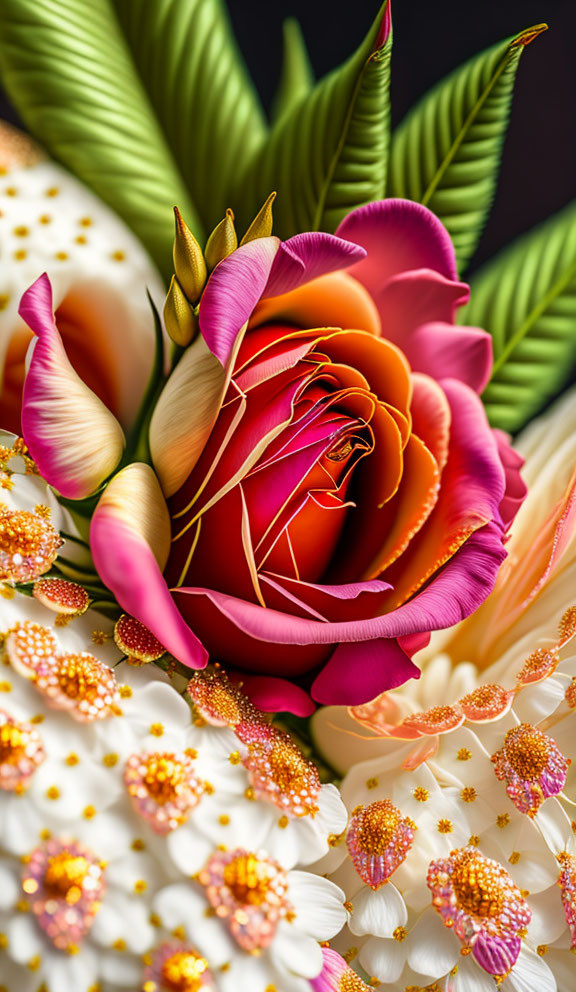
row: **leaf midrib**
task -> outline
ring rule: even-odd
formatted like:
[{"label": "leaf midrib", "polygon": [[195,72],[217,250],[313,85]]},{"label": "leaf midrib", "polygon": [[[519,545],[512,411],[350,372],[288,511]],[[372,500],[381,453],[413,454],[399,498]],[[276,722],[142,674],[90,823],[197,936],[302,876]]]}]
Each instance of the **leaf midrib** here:
[{"label": "leaf midrib", "polygon": [[[443,160],[420,201],[423,205],[427,205],[438,187],[442,178],[455,157],[474,121],[498,81],[509,64],[510,58],[513,53],[512,49],[520,44],[516,39],[509,44],[503,57],[488,85],[475,103],[454,141],[451,148]],[[521,58],[521,50],[518,57]]]},{"label": "leaf midrib", "polygon": [[515,333],[509,340],[498,357],[494,362],[492,373],[492,379],[518,345],[523,341],[531,328],[542,314],[546,311],[551,304],[576,277],[576,260],[547,292],[539,303],[533,308]]}]

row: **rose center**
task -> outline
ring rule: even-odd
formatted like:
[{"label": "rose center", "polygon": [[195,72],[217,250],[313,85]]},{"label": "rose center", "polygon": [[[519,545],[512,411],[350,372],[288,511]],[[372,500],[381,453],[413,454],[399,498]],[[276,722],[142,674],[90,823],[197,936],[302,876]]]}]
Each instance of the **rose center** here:
[{"label": "rose center", "polygon": [[171,955],[163,964],[161,974],[163,985],[168,992],[199,992],[203,984],[203,978],[208,968],[207,960],[190,951],[180,951]]}]

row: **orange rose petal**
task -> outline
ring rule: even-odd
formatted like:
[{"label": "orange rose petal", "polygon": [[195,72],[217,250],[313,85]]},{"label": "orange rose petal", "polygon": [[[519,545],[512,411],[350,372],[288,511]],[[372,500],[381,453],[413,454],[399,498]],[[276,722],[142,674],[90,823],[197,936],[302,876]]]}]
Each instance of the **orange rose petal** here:
[{"label": "orange rose petal", "polygon": [[316,327],[325,327],[358,328],[378,337],[381,332],[380,320],[376,306],[367,290],[355,279],[343,272],[336,272],[319,278],[289,293],[262,301],[257,306],[250,322],[250,327],[257,327],[265,323],[274,321],[292,323],[303,328]]},{"label": "orange rose petal", "polygon": [[451,411],[446,395],[440,385],[430,377],[420,373],[412,373],[413,396],[411,409],[412,413],[413,431],[424,443],[433,455],[441,471],[446,463],[448,455],[450,435]]},{"label": "orange rose petal", "polygon": [[382,339],[377,339],[362,331],[351,330],[341,334],[335,335],[322,342],[322,350],[335,362],[342,362],[356,367],[363,373],[370,385],[371,389],[381,401],[393,405],[411,422],[410,408],[412,396],[412,386],[410,378],[410,369],[402,352],[394,345]]}]

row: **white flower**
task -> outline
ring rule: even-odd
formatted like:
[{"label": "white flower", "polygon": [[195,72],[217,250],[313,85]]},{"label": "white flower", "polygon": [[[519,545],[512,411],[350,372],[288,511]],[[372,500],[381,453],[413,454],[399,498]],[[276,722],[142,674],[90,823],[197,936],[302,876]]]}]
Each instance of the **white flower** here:
[{"label": "white flower", "polygon": [[[89,190],[57,164],[37,156],[15,154],[7,164],[0,180],[0,247],[3,261],[0,282],[0,380],[4,382],[0,404],[0,427],[18,431],[20,398],[25,357],[32,335],[17,313],[21,294],[45,271],[53,284],[57,323],[73,366],[125,424],[131,420],[140,401],[152,366],[154,347],[154,326],[146,292],[147,287],[159,304],[162,297],[162,282],[142,246],[121,220]],[[129,352],[130,362],[123,361]],[[25,139],[19,135],[23,149]]]},{"label": "white flower", "polygon": [[[334,786],[322,786],[315,769],[286,733],[272,726],[218,670],[198,675],[188,687],[150,664],[139,666],[122,659],[118,643],[133,656],[160,652],[147,635],[124,616],[117,631],[114,620],[88,606],[81,587],[59,573],[91,576],[91,560],[71,519],[54,504],[41,478],[15,471],[30,465],[21,454],[4,453],[7,501],[0,517],[0,552],[4,566],[0,619],[4,655],[0,678],[0,975],[7,992],[35,992],[43,981],[51,992],[113,992],[140,987],[171,992],[186,975],[194,974],[204,989],[309,992],[308,979],[322,970],[321,942],[337,934],[346,919],[342,891],[330,881],[293,868],[309,863],[330,850],[330,837],[343,831],[348,814]],[[56,525],[65,527],[71,538],[46,544]],[[24,561],[27,581],[18,591]]]}]

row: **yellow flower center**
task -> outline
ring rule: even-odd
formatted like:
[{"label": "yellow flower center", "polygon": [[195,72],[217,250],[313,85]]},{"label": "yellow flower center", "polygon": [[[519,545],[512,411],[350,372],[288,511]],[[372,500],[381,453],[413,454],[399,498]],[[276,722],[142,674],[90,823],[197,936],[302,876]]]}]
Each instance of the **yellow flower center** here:
[{"label": "yellow flower center", "polygon": [[32,739],[30,733],[23,728],[15,724],[5,723],[0,728],[0,764],[5,764],[16,765],[24,757]]},{"label": "yellow flower center", "polygon": [[161,975],[163,986],[170,992],[199,992],[203,983],[203,976],[207,970],[208,964],[204,958],[190,951],[179,951],[170,956],[163,964]]},{"label": "yellow flower center", "polygon": [[358,833],[358,844],[361,851],[367,854],[383,855],[394,839],[401,819],[401,813],[390,800],[387,799],[375,802],[363,810],[363,814],[360,821]]},{"label": "yellow flower center", "polygon": [[71,905],[76,904],[82,896],[85,882],[90,871],[91,866],[87,859],[81,856],[64,851],[49,859],[44,881],[45,888],[54,897],[63,898]]},{"label": "yellow flower center", "polygon": [[144,785],[149,794],[161,805],[171,802],[175,802],[181,794],[187,783],[187,771],[182,762],[177,759],[175,755],[164,753],[166,754],[150,754],[145,761]]},{"label": "yellow flower center", "polygon": [[464,850],[457,859],[455,867],[451,877],[453,887],[459,904],[462,909],[481,918],[498,919],[505,905],[506,897],[501,877],[501,873],[495,863],[483,858],[474,851]]},{"label": "yellow flower center", "polygon": [[246,905],[260,906],[266,901],[271,891],[272,867],[268,862],[260,860],[252,853],[237,856],[225,866],[223,874],[224,882],[238,903]]},{"label": "yellow flower center", "polygon": [[56,557],[58,549],[62,543],[60,537],[48,521],[29,511],[9,511],[0,509],[0,580],[15,579],[23,582],[47,571]]},{"label": "yellow flower center", "polygon": [[540,730],[527,724],[524,724],[507,732],[504,745],[506,758],[513,769],[522,779],[529,781],[535,780],[542,774],[548,762],[550,754],[550,745],[548,739]]}]

